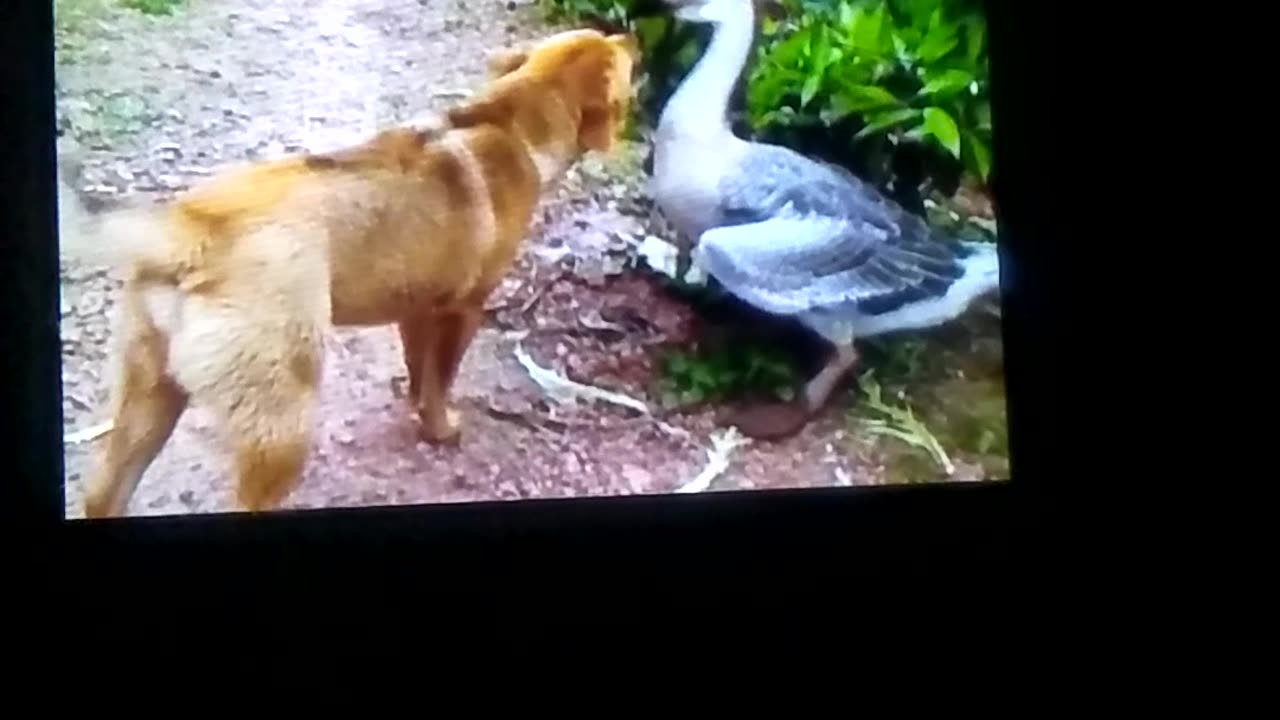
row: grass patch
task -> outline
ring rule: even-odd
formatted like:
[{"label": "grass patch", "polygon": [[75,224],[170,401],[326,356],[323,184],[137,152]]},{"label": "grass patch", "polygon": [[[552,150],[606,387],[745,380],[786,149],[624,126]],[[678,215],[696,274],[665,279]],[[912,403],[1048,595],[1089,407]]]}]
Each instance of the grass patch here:
[{"label": "grass patch", "polygon": [[107,16],[111,8],[104,0],[54,0],[54,10],[55,50],[60,60],[64,59],[69,55],[78,53],[83,50],[88,41],[88,24]]},{"label": "grass patch", "polygon": [[861,419],[861,425],[864,431],[873,435],[892,437],[912,447],[925,451],[942,469],[947,476],[953,475],[955,468],[949,456],[936,437],[923,422],[918,419],[909,403],[895,404],[885,402],[882,397],[882,388],[875,379],[873,370],[863,374],[860,379],[860,386],[866,394],[865,407],[874,417]]},{"label": "grass patch", "polygon": [[[102,58],[96,58],[86,55],[93,40],[102,38],[104,24],[120,18],[124,14],[138,13],[149,16],[171,16],[181,7],[187,4],[188,0],[54,0],[55,51],[59,65],[102,62]],[[99,54],[105,51],[99,47]]]},{"label": "grass patch", "polygon": [[739,397],[764,395],[787,401],[793,397],[796,377],[788,356],[775,348],[760,344],[749,345],[730,343],[715,345],[696,343],[692,347],[669,350],[660,358],[661,374],[657,384],[658,396],[665,407],[678,407],[708,401],[718,402]]},{"label": "grass patch", "polygon": [[849,412],[855,433],[877,436],[890,483],[929,482],[946,479],[949,466],[960,461],[980,467],[986,478],[1005,477],[1009,472],[1008,432],[1001,341],[994,320],[973,318],[921,337],[882,340],[868,344],[864,366],[870,369],[859,378],[860,398]]},{"label": "grass patch", "polygon": [[172,15],[187,0],[120,0],[120,4],[124,7],[133,10],[149,15],[158,16]]}]

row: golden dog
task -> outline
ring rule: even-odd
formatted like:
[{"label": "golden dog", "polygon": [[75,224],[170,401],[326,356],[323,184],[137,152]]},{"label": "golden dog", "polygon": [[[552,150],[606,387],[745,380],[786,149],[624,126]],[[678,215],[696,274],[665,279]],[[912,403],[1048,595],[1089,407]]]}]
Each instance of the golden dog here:
[{"label": "golden dog", "polygon": [[116,212],[63,234],[66,254],[101,259],[126,270],[111,403],[113,424],[84,492],[87,517],[122,515],[139,480],[165,443],[190,401],[213,409],[233,451],[239,506],[252,512],[274,508],[297,486],[309,448],[311,418],[322,376],[323,338],[329,326],[398,324],[422,436],[433,443],[457,440],[460,415],[446,402],[459,364],[482,319],[484,302],[511,267],[542,192],[585,152],[610,150],[630,106],[632,69],[640,54],[632,36],[579,30],[554,35],[525,50],[503,50],[490,61],[492,80],[476,97],[442,113],[440,129],[393,128],[356,147],[259,163],[227,172],[165,206]]}]

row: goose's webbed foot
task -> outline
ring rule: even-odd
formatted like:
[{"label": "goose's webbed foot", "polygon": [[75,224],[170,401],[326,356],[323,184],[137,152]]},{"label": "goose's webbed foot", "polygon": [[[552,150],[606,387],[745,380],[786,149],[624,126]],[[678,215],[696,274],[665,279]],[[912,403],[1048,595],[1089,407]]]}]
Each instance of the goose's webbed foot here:
[{"label": "goose's webbed foot", "polygon": [[732,409],[724,417],[724,423],[736,426],[747,437],[764,440],[780,440],[797,434],[805,427],[813,416],[823,409],[835,388],[857,364],[858,354],[851,344],[839,347],[823,369],[807,383],[793,402],[756,403]]}]

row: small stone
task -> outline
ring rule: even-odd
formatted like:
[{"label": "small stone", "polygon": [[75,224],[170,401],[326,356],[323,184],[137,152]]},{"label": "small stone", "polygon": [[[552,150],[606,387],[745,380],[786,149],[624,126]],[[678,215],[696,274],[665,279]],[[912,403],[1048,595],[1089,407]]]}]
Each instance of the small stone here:
[{"label": "small stone", "polygon": [[652,475],[646,470],[640,467],[633,465],[625,465],[622,470],[622,477],[634,488],[645,488],[649,486],[652,481]]},{"label": "small stone", "polygon": [[579,475],[582,471],[582,466],[576,454],[569,454],[566,456],[565,467],[565,472],[572,475]]}]

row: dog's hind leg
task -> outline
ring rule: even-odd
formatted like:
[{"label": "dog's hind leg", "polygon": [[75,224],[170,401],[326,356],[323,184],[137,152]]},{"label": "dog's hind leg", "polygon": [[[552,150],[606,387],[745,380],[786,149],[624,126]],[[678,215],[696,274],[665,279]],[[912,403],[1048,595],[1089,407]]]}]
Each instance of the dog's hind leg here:
[{"label": "dog's hind leg", "polygon": [[420,390],[417,396],[423,437],[430,442],[455,442],[460,432],[460,415],[450,404],[449,397],[461,361],[476,333],[484,315],[482,306],[441,314],[435,317],[429,340],[422,345]]},{"label": "dog's hind leg", "polygon": [[124,515],[129,501],[140,479],[164,446],[188,403],[188,395],[167,374],[168,339],[152,322],[146,313],[141,295],[127,291],[123,300],[124,324],[119,327],[120,347],[112,392],[112,428],[105,438],[97,466],[87,484],[84,496],[84,512],[89,519]]},{"label": "dog's hind leg", "polygon": [[[327,329],[320,303],[275,302],[280,298],[271,298],[255,306],[240,308],[193,297],[188,303],[182,336],[175,340],[174,372],[200,405],[208,406],[217,414],[234,456],[238,507],[253,512],[275,509],[300,482],[310,443],[312,416],[317,404],[324,357],[323,333]],[[236,292],[234,297],[252,297]]]},{"label": "dog's hind leg", "polygon": [[418,404],[421,392],[422,367],[434,327],[433,317],[428,313],[402,320],[399,324],[399,329],[408,377],[409,389],[408,395],[414,405]]}]

